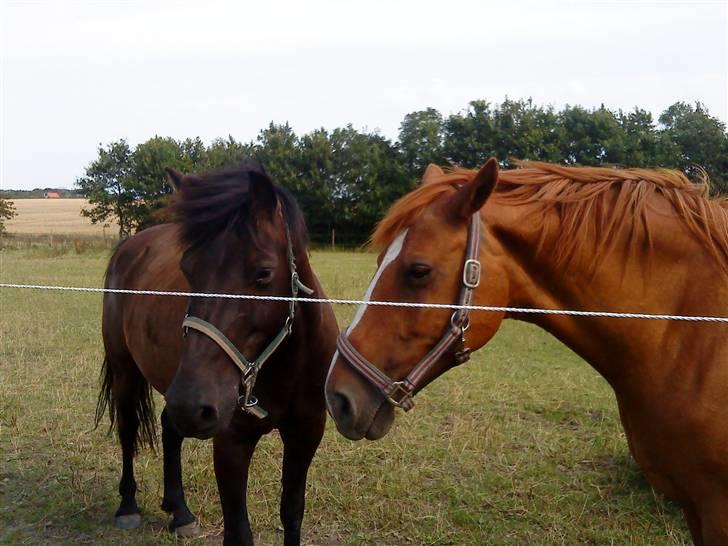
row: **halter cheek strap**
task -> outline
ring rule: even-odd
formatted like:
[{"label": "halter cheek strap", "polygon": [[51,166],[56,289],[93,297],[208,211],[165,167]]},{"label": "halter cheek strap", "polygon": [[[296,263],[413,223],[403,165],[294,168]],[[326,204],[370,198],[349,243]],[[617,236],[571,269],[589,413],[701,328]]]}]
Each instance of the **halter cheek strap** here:
[{"label": "halter cheek strap", "polygon": [[[408,411],[414,407],[413,397],[426,375],[455,342],[459,340],[464,343],[466,331],[469,325],[469,314],[467,309],[458,309],[452,315],[445,332],[439,341],[402,381],[393,381],[385,374],[356,350],[348,339],[348,331],[343,332],[337,339],[337,347],[341,356],[359,373],[382,392],[386,399],[393,405]],[[479,211],[471,217],[468,232],[468,239],[462,277],[462,285],[458,302],[459,307],[471,305],[474,291],[480,284],[481,264],[479,260],[480,220]],[[459,365],[469,360],[470,350],[465,347],[455,354],[455,364]]]},{"label": "halter cheek strap", "polygon": [[243,394],[239,396],[238,403],[244,411],[260,419],[264,418],[268,415],[267,411],[260,407],[257,398],[251,394],[259,372],[268,359],[291,333],[295,314],[296,299],[300,290],[309,296],[314,292],[300,281],[296,268],[291,239],[288,227],[286,226],[287,249],[290,272],[292,298],[289,302],[289,313],[282,328],[255,360],[249,361],[237,348],[222,331],[209,322],[191,315],[191,310],[189,306],[182,324],[185,337],[190,328],[205,335],[213,341],[225,352],[241,373],[241,386]]}]

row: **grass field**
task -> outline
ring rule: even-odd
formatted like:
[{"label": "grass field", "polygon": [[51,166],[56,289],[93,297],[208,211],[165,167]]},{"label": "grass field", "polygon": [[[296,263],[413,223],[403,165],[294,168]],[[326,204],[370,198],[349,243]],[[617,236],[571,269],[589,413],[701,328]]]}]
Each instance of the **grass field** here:
[{"label": "grass field", "polygon": [[[339,436],[331,421],[310,473],[303,537],[308,544],[469,544],[688,544],[688,534],[678,509],[655,495],[629,456],[612,393],[604,381],[580,359],[542,331],[523,323],[507,322],[493,341],[467,364],[443,376],[419,396],[414,412],[399,415],[391,433],[379,442],[353,443]],[[116,439],[91,428],[101,360],[100,295],[0,290],[0,544],[172,544],[176,541],[165,532],[166,516],[160,509],[162,456],[145,449],[137,459],[138,499],[144,515],[143,528],[124,532],[112,528],[121,460]],[[54,255],[35,250],[7,249],[0,251],[0,281],[100,286],[107,255],[100,252]],[[259,544],[281,544],[278,519],[280,440],[274,434],[262,440],[254,458],[249,493],[251,519]],[[220,544],[222,521],[212,467],[210,442],[187,440],[183,448],[184,473],[189,506],[198,515],[205,534],[192,544]],[[361,253],[315,253],[312,261],[330,296],[360,298],[375,267],[374,256]],[[350,322],[354,309],[340,306],[337,311],[341,325]]]},{"label": "grass field", "polygon": [[98,224],[92,224],[89,219],[80,216],[80,211],[88,202],[84,199],[17,199],[12,200],[18,216],[6,222],[7,231],[12,234],[23,235],[39,235],[52,234],[72,236],[76,235],[116,237],[119,227],[113,222],[106,228]]}]

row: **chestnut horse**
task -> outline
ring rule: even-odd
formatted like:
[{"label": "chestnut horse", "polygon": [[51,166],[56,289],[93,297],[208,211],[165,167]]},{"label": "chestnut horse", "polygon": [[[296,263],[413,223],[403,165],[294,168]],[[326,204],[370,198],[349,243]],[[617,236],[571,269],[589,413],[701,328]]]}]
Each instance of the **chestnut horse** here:
[{"label": "chestnut horse", "polygon": [[[258,440],[276,427],[284,443],[281,509],[285,544],[299,544],[308,468],[324,431],[326,412],[323,392],[326,370],[334,351],[338,327],[330,305],[201,297],[189,298],[107,293],[104,298],[102,331],[106,357],[102,373],[103,385],[97,410],[97,424],[107,406],[118,431],[123,457],[117,527],[135,527],[142,521],[135,499],[133,456],[139,443],[155,443],[155,423],[151,387],[164,395],[166,406],[161,415],[164,471],[163,509],[172,514],[170,529],[182,535],[197,532],[195,518],[186,505],[181,478],[180,448],[184,437],[213,438],[214,467],[223,511],[225,544],[253,544],[247,512],[246,493],[249,463]],[[169,173],[179,190],[170,210],[179,221],[150,228],[121,243],[109,262],[105,286],[114,288],[294,297],[308,285],[318,297],[326,297],[308,261],[306,227],[299,207],[287,191],[274,185],[258,165],[247,165],[198,177]]]},{"label": "chestnut horse", "polygon": [[[365,299],[454,304],[461,302],[492,306],[722,316],[728,311],[728,209],[726,202],[706,197],[706,184],[693,184],[680,173],[664,170],[565,167],[525,161],[519,169],[500,172],[493,158],[478,171],[456,169],[447,173],[431,164],[420,186],[394,205],[376,229],[372,242],[385,251]],[[490,340],[505,317],[534,322],[552,334],[590,363],[613,387],[631,452],[654,487],[681,504],[695,544],[728,545],[728,324],[718,323],[490,312],[452,312],[445,309],[363,306],[339,341],[327,382],[327,404],[340,432],[350,439],[378,439],[386,434],[393,420],[394,406],[410,409],[414,393],[469,355],[466,346],[477,350]]]}]

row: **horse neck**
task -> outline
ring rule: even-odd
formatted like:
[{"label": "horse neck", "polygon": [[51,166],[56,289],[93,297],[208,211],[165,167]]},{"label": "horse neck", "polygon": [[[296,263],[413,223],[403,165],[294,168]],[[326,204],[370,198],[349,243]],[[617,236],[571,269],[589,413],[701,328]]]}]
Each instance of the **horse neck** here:
[{"label": "horse neck", "polygon": [[[326,374],[323,370],[328,369],[335,347],[339,332],[336,319],[331,304],[307,303],[300,306],[301,311],[296,318],[298,322],[294,324],[293,335],[298,337],[299,347],[303,348],[303,358],[307,360],[308,378],[317,385],[316,391],[323,397],[324,388],[323,384]],[[306,253],[302,253],[297,260],[297,269],[301,280],[305,285],[314,290],[310,297],[315,298],[326,299],[327,296],[312,268]],[[306,294],[299,293],[299,297],[307,297]],[[321,373],[314,372],[318,369]]]},{"label": "horse neck", "polygon": [[[302,283],[306,286],[314,290],[314,293],[309,296],[303,292],[299,292],[299,297],[309,297],[318,298],[323,297],[321,286],[310,264],[307,251],[301,251],[296,258],[296,269]],[[303,311],[301,319],[309,324],[315,324],[318,320],[322,306],[318,304],[307,304],[303,306]]]},{"label": "horse neck", "polygon": [[[528,206],[495,205],[485,211],[486,223],[489,227],[484,246],[505,272],[507,300],[501,304],[514,307],[668,314],[723,314],[728,302],[728,282],[708,296],[706,287],[715,286],[715,279],[725,279],[725,274],[705,250],[688,232],[677,216],[649,214],[652,225],[649,237],[643,229],[623,229],[617,233],[613,249],[603,257],[596,256],[594,238],[577,251],[568,266],[556,261],[561,224],[555,212],[539,212]],[[659,359],[664,370],[669,368],[669,359],[673,359],[681,337],[696,336],[695,325],[676,325],[670,321],[567,316],[541,314],[515,315],[511,317],[535,323],[554,335],[587,361],[615,387],[631,384],[638,373],[654,374],[648,365]],[[672,349],[666,351],[667,339]]]}]

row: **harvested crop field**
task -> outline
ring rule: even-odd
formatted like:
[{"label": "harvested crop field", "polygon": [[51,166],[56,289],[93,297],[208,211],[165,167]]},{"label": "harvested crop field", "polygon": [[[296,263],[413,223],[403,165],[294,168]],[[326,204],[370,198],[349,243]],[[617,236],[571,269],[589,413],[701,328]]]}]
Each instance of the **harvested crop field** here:
[{"label": "harvested crop field", "polygon": [[90,220],[80,215],[80,211],[88,202],[84,199],[14,199],[13,203],[17,213],[16,217],[6,222],[7,231],[11,234],[26,235],[41,235],[52,234],[68,236],[99,236],[116,237],[118,228],[114,222],[108,227],[98,224],[92,224]]}]

